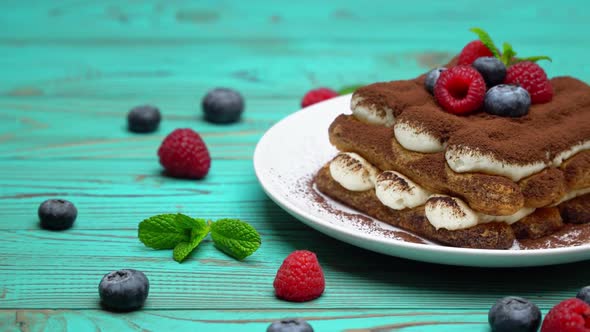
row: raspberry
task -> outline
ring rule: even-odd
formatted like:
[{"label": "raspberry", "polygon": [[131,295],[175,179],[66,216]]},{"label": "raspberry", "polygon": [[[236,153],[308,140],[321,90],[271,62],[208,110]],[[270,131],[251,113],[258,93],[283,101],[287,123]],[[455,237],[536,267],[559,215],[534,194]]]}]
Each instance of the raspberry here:
[{"label": "raspberry", "polygon": [[323,272],[315,254],[312,252],[304,250],[296,250],[285,259],[277,272],[273,285],[277,297],[290,301],[301,302],[312,300],[319,297],[323,292],[325,288],[325,281]]},{"label": "raspberry", "polygon": [[183,178],[194,178],[199,179],[205,177],[209,170],[211,163],[211,159],[207,148],[199,134],[190,129],[176,129],[165,138],[158,151],[160,163],[165,169],[167,174],[171,176]]},{"label": "raspberry", "polygon": [[561,302],[551,309],[545,317],[544,321],[541,328],[541,332],[590,332],[590,305],[579,299],[575,298],[571,298]]},{"label": "raspberry", "polygon": [[490,49],[486,46],[479,40],[474,40],[466,45],[461,52],[459,56],[458,63],[460,65],[471,65],[477,58],[481,57],[494,56]]},{"label": "raspberry", "polygon": [[469,66],[457,66],[442,72],[435,86],[434,91],[435,98],[440,105],[447,111],[454,114],[462,114],[474,111],[482,107],[486,92],[486,84],[481,74],[475,69]]},{"label": "raspberry", "polygon": [[520,62],[513,65],[508,68],[504,83],[509,84],[514,84],[519,85],[528,91],[531,97],[531,100],[533,104],[545,103],[551,101],[553,96],[553,89],[544,70],[536,63],[528,61]]},{"label": "raspberry", "polygon": [[328,88],[319,88],[310,91],[306,93],[302,100],[301,105],[303,107],[307,107],[316,103],[336,97],[338,93]]}]

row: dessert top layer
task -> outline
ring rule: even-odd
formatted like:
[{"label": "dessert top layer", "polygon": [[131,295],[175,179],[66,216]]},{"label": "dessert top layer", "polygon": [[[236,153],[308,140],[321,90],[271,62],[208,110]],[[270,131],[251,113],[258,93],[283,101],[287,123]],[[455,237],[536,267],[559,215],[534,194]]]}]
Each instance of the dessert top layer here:
[{"label": "dessert top layer", "polygon": [[565,152],[590,140],[590,86],[581,81],[571,77],[558,77],[550,80],[555,92],[553,101],[543,104],[532,105],[528,114],[519,118],[501,117],[482,112],[460,116],[445,112],[436,102],[434,98],[424,87],[424,75],[415,79],[371,84],[357,90],[353,97],[353,105],[371,110],[384,119],[387,112],[391,112],[396,123],[405,123],[419,132],[435,138],[445,145],[447,149],[469,149],[491,154],[497,159],[510,164],[527,165],[541,161],[548,164]]}]

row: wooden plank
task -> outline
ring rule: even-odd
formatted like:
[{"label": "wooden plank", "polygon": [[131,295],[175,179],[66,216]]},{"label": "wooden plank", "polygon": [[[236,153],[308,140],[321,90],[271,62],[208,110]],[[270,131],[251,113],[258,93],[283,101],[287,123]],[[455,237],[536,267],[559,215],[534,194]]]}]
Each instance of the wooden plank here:
[{"label": "wooden plank", "polygon": [[181,212],[206,218],[239,217],[251,222],[281,219],[297,222],[266,197],[256,180],[251,160],[214,160],[212,170],[206,179],[200,181],[179,179],[162,176],[154,148],[141,160],[118,160],[114,161],[96,160],[60,160],[44,161],[41,170],[38,162],[30,160],[3,161],[1,165],[0,194],[0,229],[12,230],[37,228],[37,210],[40,203],[46,199],[60,197],[71,200],[79,209],[79,217],[75,229],[126,229],[135,228],[140,220],[155,214]]},{"label": "wooden plank", "polygon": [[[449,3],[421,0],[412,2],[379,0],[366,3],[360,8],[355,0],[321,3],[311,0],[299,1],[295,3],[283,2],[279,5],[270,0],[241,2],[200,1],[196,3],[181,1],[119,1],[113,0],[97,2],[72,0],[58,3],[39,1],[33,6],[14,0],[4,2],[11,10],[0,16],[2,26],[11,26],[14,30],[0,29],[0,36],[8,42],[22,43],[28,40],[55,42],[65,39],[74,39],[81,44],[92,38],[99,38],[105,42],[123,42],[128,38],[144,38],[147,43],[165,39],[177,39],[184,44],[187,39],[203,40],[230,39],[254,39],[265,38],[271,41],[293,38],[330,38],[383,39],[397,40],[404,43],[413,41],[416,35],[429,37],[431,41],[452,40],[468,26],[477,25],[494,27],[504,37],[519,35],[524,40],[547,43],[544,34],[559,31],[581,31],[588,19],[587,2],[581,0],[564,2],[558,7],[552,0],[512,2],[508,0],[496,1],[494,7],[506,10],[497,10],[491,16],[489,7],[478,1],[462,0]],[[583,34],[563,34],[563,42],[588,42]]]},{"label": "wooden plank", "polygon": [[275,310],[253,310],[249,309],[233,310],[144,310],[126,314],[111,314],[97,310],[0,310],[0,329],[5,332],[30,331],[159,331],[165,330],[223,332],[230,331],[241,332],[264,331],[272,321],[292,317],[300,317],[307,320],[317,332],[382,332],[402,330],[412,332],[424,331],[443,332],[488,332],[487,312],[468,310],[447,311],[437,310],[364,310],[360,309],[350,310],[309,310],[301,308],[293,311]]},{"label": "wooden plank", "polygon": [[[156,251],[145,247],[137,240],[135,228],[126,230],[72,230],[64,232],[51,232],[34,229],[18,231],[6,230],[0,231],[0,266],[0,280],[1,308],[29,308],[80,309],[97,308],[97,286],[102,276],[109,271],[121,268],[134,268],[144,271],[151,282],[149,309],[163,309],[262,308],[266,309],[327,308],[388,308],[411,309],[463,308],[479,310],[489,308],[500,296],[513,295],[528,297],[544,309],[548,309],[560,300],[573,296],[590,278],[590,262],[547,267],[501,270],[444,266],[415,262],[377,254],[344,244],[303,227],[292,220],[266,220],[255,225],[261,229],[263,243],[259,251],[242,262],[235,261],[214,248],[210,240],[206,240],[186,262],[179,264],[172,260],[170,251]],[[307,249],[316,252],[325,271],[327,283],[326,293],[317,300],[302,304],[280,301],[273,296],[272,280],[284,257],[296,249]]]}]

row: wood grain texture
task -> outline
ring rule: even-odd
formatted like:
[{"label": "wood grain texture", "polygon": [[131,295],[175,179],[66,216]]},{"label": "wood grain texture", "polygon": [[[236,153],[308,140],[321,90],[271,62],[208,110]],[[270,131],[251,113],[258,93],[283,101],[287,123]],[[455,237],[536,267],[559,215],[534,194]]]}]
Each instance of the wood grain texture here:
[{"label": "wood grain texture", "polygon": [[408,310],[313,310],[299,309],[290,311],[274,310],[244,310],[146,310],[124,315],[105,315],[102,311],[90,310],[0,310],[0,329],[7,332],[27,331],[160,331],[164,327],[181,331],[202,331],[215,332],[234,331],[241,332],[264,331],[272,321],[296,316],[308,320],[315,331],[330,332],[340,331],[347,332],[379,332],[392,331],[415,332],[423,331],[448,332],[454,331],[465,332],[485,332],[489,331],[486,321],[488,313],[471,310],[458,310],[454,312],[431,310],[412,311]]},{"label": "wood grain texture", "polygon": [[[530,298],[546,312],[557,302],[573,295],[590,280],[590,262],[525,269],[478,269],[425,264],[377,254],[338,242],[303,225],[270,201],[257,184],[252,165],[252,154],[258,140],[269,127],[298,108],[303,92],[318,86],[340,87],[353,84],[413,77],[448,59],[475,37],[467,29],[473,26],[485,27],[499,44],[507,40],[523,55],[549,54],[555,61],[544,64],[549,75],[573,75],[590,83],[587,55],[590,42],[585,32],[590,30],[590,4],[585,1],[521,1],[495,0],[493,11],[488,1],[310,1],[193,1],[179,0],[31,1],[5,0],[0,5],[0,121],[0,331],[263,331],[273,319],[298,316],[309,320],[317,331],[377,332],[392,331],[487,331],[487,309],[501,296],[518,295]],[[262,249],[241,263],[219,253],[207,239],[184,264],[173,262],[170,251],[155,251],[144,247],[136,238],[137,223],[153,214],[178,212],[206,218],[239,217],[251,223],[262,233]],[[163,137],[177,127],[190,127],[201,133],[213,156],[212,171],[203,182],[164,178],[155,154]],[[316,251],[326,273],[327,291],[319,300],[299,304],[280,301],[273,296],[272,279],[283,258],[296,248]],[[150,296],[143,311],[118,316],[99,310],[97,286],[103,274],[122,267],[144,270],[152,284]],[[243,122],[228,126],[216,126],[202,121],[199,103],[206,90],[219,86],[235,87],[247,98]],[[80,213],[73,229],[61,233],[39,230],[36,209],[44,199],[61,197],[74,201]],[[133,135],[125,129],[126,113],[132,106],[153,103],[161,108],[164,120],[158,132],[148,135]]]}]

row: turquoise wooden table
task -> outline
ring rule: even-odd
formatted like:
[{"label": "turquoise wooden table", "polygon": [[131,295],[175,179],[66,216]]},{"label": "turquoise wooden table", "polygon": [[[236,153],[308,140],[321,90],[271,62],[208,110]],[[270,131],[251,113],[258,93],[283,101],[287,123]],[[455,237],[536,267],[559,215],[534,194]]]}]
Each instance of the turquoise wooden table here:
[{"label": "turquoise wooden table", "polygon": [[[465,268],[422,263],[385,256],[350,246],[308,228],[269,201],[256,181],[251,160],[256,142],[270,126],[298,109],[300,98],[309,89],[321,86],[336,88],[351,84],[410,78],[447,59],[475,37],[467,29],[475,25],[487,29],[498,42],[509,41],[523,54],[548,54],[555,60],[544,65],[550,75],[574,75],[589,83],[590,5],[585,1],[475,1],[269,1],[163,1],[134,0],[84,1],[28,1],[4,0],[0,8],[0,240],[0,331],[264,331],[272,320],[296,316],[308,320],[317,331],[488,331],[487,311],[497,298],[507,295],[525,296],[539,305],[543,313],[590,282],[590,262],[546,267],[514,269]],[[137,240],[137,224],[153,214],[175,212],[206,218],[237,217],[252,223],[261,233],[263,243],[259,251],[242,262],[234,261],[205,243],[183,264],[172,261],[170,251],[156,251],[145,247]],[[208,177],[201,181],[164,178],[155,153],[164,136],[178,127],[191,127],[202,134],[211,152],[214,164]],[[326,274],[327,291],[320,299],[305,303],[289,303],[273,297],[272,280],[282,260],[295,248],[316,251]],[[122,267],[143,270],[151,281],[150,295],[144,309],[130,314],[112,314],[99,309],[97,286],[103,274]],[[207,90],[221,85],[242,91],[247,105],[243,122],[226,126],[208,124],[200,118],[200,100]],[[80,211],[74,228],[60,233],[39,229],[36,209],[41,201],[58,196],[73,201]],[[159,106],[164,116],[159,132],[147,135],[130,134],[125,127],[126,113],[132,106],[147,103]]]}]

